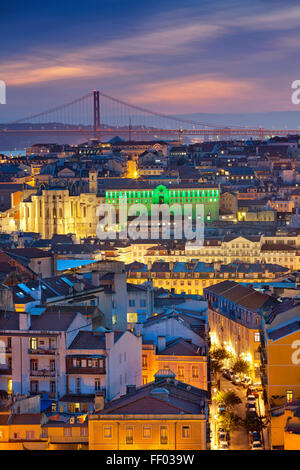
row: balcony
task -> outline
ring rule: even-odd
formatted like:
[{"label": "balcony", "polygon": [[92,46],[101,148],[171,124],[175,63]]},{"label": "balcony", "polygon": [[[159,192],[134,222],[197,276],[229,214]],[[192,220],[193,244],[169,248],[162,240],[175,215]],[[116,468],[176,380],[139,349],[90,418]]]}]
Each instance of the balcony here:
[{"label": "balcony", "polygon": [[28,349],[28,353],[32,355],[55,355],[55,354],[57,350],[53,348],[49,349],[44,348],[30,349],[32,348]]},{"label": "balcony", "polygon": [[43,370],[30,370],[30,376],[35,377],[55,377],[57,371],[53,370],[41,369]]},{"label": "balcony", "polygon": [[2,367],[4,368],[0,368],[0,375],[8,375],[8,376],[12,375],[12,368],[6,367]]},{"label": "balcony", "polygon": [[106,374],[106,370],[105,367],[79,367],[67,366],[66,373],[72,375],[98,375]]}]

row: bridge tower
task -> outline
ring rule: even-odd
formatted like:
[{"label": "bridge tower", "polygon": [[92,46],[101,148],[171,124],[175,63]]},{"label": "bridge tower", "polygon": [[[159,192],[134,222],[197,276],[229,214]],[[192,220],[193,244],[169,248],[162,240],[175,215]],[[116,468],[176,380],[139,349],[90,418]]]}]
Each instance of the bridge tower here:
[{"label": "bridge tower", "polygon": [[100,98],[99,91],[94,90],[93,93],[93,118],[94,116],[93,122],[94,132],[94,136],[97,137],[97,132],[99,135],[100,129]]}]

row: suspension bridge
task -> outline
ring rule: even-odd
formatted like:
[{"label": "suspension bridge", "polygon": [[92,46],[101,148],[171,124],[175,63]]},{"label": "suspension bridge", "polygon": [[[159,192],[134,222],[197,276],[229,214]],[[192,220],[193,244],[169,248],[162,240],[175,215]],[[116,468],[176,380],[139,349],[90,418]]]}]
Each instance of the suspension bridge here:
[{"label": "suspension bridge", "polygon": [[253,138],[262,140],[268,137],[277,136],[296,135],[300,133],[299,129],[294,130],[280,129],[251,128],[239,126],[227,126],[217,123],[210,123],[195,121],[177,116],[170,116],[131,104],[96,90],[70,102],[36,114],[11,122],[0,125],[0,137],[17,136],[78,136],[83,135],[86,139],[95,138],[99,140],[119,135],[126,140],[155,139],[180,139],[184,136],[204,139]]}]

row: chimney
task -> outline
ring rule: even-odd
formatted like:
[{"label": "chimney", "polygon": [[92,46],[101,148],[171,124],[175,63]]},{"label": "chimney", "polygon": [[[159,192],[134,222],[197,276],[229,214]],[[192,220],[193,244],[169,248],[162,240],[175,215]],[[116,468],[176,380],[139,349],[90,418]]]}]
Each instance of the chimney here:
[{"label": "chimney", "polygon": [[158,336],[157,345],[157,351],[159,352],[163,351],[166,347],[166,337],[164,336]]},{"label": "chimney", "polygon": [[93,286],[98,287],[100,286],[100,272],[98,271],[93,270],[92,273],[92,282]]},{"label": "chimney", "polygon": [[113,331],[109,331],[105,333],[105,346],[106,350],[108,350],[112,348],[114,344],[114,333]]},{"label": "chimney", "polygon": [[99,391],[101,392],[96,392],[94,400],[94,406],[95,412],[97,412],[102,411],[104,407],[105,397],[105,392],[103,391]]},{"label": "chimney", "polygon": [[31,325],[31,318],[30,313],[25,312],[21,312],[20,314],[19,312],[19,329],[24,331],[25,330],[29,330]]}]

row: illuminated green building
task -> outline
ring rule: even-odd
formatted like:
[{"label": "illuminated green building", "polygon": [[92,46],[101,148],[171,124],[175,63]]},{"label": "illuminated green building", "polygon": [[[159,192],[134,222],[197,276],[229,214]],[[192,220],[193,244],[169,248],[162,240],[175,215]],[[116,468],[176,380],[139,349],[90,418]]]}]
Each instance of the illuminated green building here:
[{"label": "illuminated green building", "polygon": [[[200,187],[195,184],[187,183],[186,185],[182,184],[173,184],[168,187],[159,184],[156,188],[150,187],[146,187],[146,182],[130,180],[125,180],[119,179],[121,189],[114,189],[108,179],[106,183],[105,194],[105,202],[112,204],[118,207],[120,201],[127,202],[128,207],[133,204],[141,203],[147,206],[150,215],[151,204],[179,204],[182,206],[190,203],[193,207],[193,217],[195,217],[197,204],[204,204],[204,216],[205,222],[212,222],[218,220],[219,214],[219,187],[203,185]],[[127,181],[127,185],[123,184]]]}]

